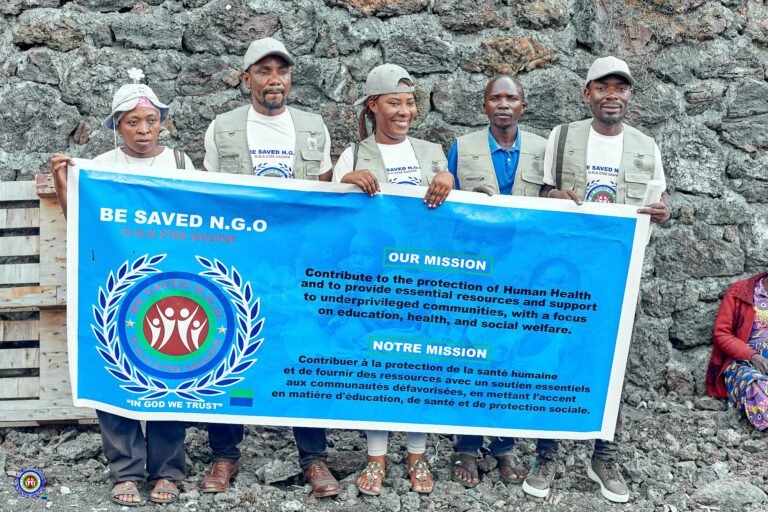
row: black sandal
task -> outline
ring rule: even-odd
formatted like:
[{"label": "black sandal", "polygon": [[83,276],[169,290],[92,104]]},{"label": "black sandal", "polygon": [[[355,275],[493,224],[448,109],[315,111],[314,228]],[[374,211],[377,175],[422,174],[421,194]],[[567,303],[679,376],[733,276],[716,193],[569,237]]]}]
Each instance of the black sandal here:
[{"label": "black sandal", "polygon": [[[463,453],[456,453],[453,458],[454,459],[453,466],[451,473],[452,479],[460,483],[467,488],[474,488],[480,483],[477,459],[475,456]],[[459,468],[469,474],[472,479],[477,480],[474,482],[470,482],[462,479],[455,472],[457,468]]]},{"label": "black sandal", "polygon": [[[496,457],[500,476],[505,482],[518,484],[523,482],[527,476],[528,470],[523,465],[519,463],[515,456],[511,455],[504,455]],[[505,475],[501,468],[510,468],[518,478],[511,478]]]}]

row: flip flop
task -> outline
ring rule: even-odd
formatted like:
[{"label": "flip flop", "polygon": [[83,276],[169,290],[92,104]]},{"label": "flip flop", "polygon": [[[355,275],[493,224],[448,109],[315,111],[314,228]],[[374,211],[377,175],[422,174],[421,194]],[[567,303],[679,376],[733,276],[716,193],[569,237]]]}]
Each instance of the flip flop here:
[{"label": "flip flop", "polygon": [[[500,476],[505,482],[518,484],[523,482],[527,476],[528,470],[521,464],[518,461],[513,455],[504,455],[496,457]],[[510,478],[505,475],[501,469],[506,467],[511,469],[518,478]]]},{"label": "flip flop", "polygon": [[[174,481],[166,479],[158,479],[155,483],[150,495],[149,500],[155,503],[163,504],[164,503],[172,503],[178,500],[179,491]],[[166,493],[171,495],[171,498],[166,499],[156,498],[152,495]]]},{"label": "flip flop", "polygon": [[[458,482],[467,488],[474,488],[480,483],[478,466],[476,457],[472,455],[463,453],[456,453],[454,456],[453,468],[451,472],[451,476],[453,480]],[[459,467],[477,480],[477,482],[469,482],[460,478],[456,475],[455,470],[458,466]]]},{"label": "flip flop", "polygon": [[137,496],[141,497],[136,482],[132,481],[123,481],[115,484],[110,495],[112,501],[117,504],[124,506],[134,507],[143,505],[141,500],[135,502],[131,501],[125,501],[117,498],[121,495]]}]

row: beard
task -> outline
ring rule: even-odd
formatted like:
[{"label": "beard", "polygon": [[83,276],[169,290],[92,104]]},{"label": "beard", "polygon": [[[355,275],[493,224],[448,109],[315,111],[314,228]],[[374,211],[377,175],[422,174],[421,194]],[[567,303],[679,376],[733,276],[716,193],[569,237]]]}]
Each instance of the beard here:
[{"label": "beard", "polygon": [[[280,89],[274,88],[272,89],[265,89],[262,94],[258,99],[257,97],[257,102],[267,110],[278,110],[282,108],[286,105],[287,98],[286,97],[285,90],[281,88]],[[280,101],[268,101],[266,98],[267,95],[271,93],[276,93],[278,92],[282,94]]]}]

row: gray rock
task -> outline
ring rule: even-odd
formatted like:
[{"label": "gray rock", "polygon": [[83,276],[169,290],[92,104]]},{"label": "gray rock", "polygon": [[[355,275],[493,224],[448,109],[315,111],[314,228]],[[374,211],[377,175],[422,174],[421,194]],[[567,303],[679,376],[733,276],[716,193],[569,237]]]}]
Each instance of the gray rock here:
[{"label": "gray rock", "polygon": [[434,12],[439,15],[441,24],[448,29],[460,32],[470,32],[499,25],[502,21],[496,10],[496,2],[493,0],[436,0],[434,7]]},{"label": "gray rock", "polygon": [[85,25],[73,17],[65,15],[58,11],[51,9],[36,9],[23,12],[19,18],[19,22],[13,33],[13,43],[22,48],[27,48],[39,45],[44,45],[57,51],[68,51],[78,48],[83,45],[86,35]]},{"label": "gray rock", "polygon": [[215,0],[210,2],[203,8],[193,12],[189,16],[187,26],[183,33],[183,45],[186,50],[197,53],[211,53],[220,55],[228,53],[238,55],[242,60],[250,43],[257,39],[274,35],[278,28],[279,20],[278,15],[257,13],[241,0]]},{"label": "gray rock", "polygon": [[384,61],[401,65],[407,70],[416,73],[429,73],[453,71],[458,65],[458,51],[454,43],[444,36],[440,38],[441,31],[438,25],[429,18],[425,19],[412,16],[387,22],[382,42]]},{"label": "gray rock", "polygon": [[56,451],[64,460],[73,461],[94,457],[100,453],[101,447],[100,436],[92,433],[82,433],[75,439],[59,445]]},{"label": "gray rock", "polygon": [[528,0],[518,2],[506,2],[515,7],[515,19],[517,23],[526,28],[536,30],[541,30],[547,28],[558,28],[566,26],[572,13],[566,0]]},{"label": "gray rock", "polygon": [[768,497],[765,492],[746,481],[739,479],[727,480],[718,480],[708,484],[695,492],[692,496],[693,501],[702,505],[716,505],[721,506],[730,510],[742,510],[747,505],[765,503],[768,501]]},{"label": "gray rock", "polygon": [[177,16],[170,16],[162,11],[156,9],[138,14],[124,15],[114,18],[110,25],[117,43],[128,48],[135,48],[144,50],[157,49],[171,49],[182,50],[183,25]]},{"label": "gray rock", "polygon": [[432,91],[432,102],[437,112],[439,112],[445,120],[451,123],[473,126],[479,126],[487,124],[487,118],[482,109],[484,92],[487,81],[486,77],[458,72],[436,83]]}]

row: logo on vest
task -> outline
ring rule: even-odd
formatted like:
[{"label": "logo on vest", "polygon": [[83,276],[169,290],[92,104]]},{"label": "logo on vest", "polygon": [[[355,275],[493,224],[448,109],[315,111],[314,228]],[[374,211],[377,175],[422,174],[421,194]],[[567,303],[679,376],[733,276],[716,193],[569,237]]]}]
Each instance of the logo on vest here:
[{"label": "logo on vest", "polygon": [[255,362],[254,355],[264,339],[257,339],[264,320],[258,318],[260,305],[251,288],[234,267],[228,267],[219,261],[196,256],[196,260],[204,269],[197,274],[179,271],[164,271],[155,266],[165,260],[166,254],[152,256],[145,255],[132,262],[127,261],[108,275],[105,285],[99,288],[97,303],[93,305],[92,329],[97,341],[95,348],[104,363],[104,369],[117,379],[121,388],[131,393],[142,394],[142,399],[156,399],[172,393],[183,399],[198,401],[225,393],[221,389],[241,381],[243,373]]},{"label": "logo on vest", "polygon": [[287,164],[283,163],[264,162],[254,166],[253,171],[254,175],[267,177],[288,178],[293,178],[294,176],[292,167]]}]

